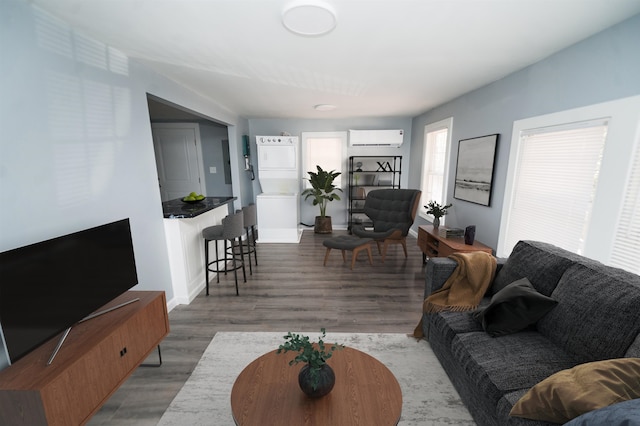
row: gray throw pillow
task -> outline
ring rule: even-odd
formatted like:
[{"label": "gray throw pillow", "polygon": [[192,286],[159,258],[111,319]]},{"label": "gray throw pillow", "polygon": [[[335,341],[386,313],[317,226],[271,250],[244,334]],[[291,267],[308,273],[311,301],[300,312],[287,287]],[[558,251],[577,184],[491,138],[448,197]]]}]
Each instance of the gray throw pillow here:
[{"label": "gray throw pillow", "polygon": [[484,330],[491,336],[499,336],[513,333],[521,330],[532,324],[534,324],[555,306],[557,302],[551,298],[537,292],[527,278],[523,278],[509,284],[493,296],[488,306],[478,309],[473,313],[473,317],[482,324]]}]

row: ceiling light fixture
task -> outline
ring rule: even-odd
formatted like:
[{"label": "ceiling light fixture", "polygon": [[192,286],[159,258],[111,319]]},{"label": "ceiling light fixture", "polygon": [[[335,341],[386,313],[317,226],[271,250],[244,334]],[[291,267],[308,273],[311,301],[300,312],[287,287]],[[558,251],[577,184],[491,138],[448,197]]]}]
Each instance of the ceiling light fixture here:
[{"label": "ceiling light fixture", "polygon": [[301,1],[295,1],[286,6],[282,13],[282,20],[283,24],[287,29],[295,34],[305,36],[320,36],[330,33],[337,25],[336,14],[332,7],[327,3],[323,1],[311,0],[303,0]]},{"label": "ceiling light fixture", "polygon": [[332,111],[336,109],[337,108],[335,105],[329,104],[319,104],[314,106],[314,109],[318,111]]}]

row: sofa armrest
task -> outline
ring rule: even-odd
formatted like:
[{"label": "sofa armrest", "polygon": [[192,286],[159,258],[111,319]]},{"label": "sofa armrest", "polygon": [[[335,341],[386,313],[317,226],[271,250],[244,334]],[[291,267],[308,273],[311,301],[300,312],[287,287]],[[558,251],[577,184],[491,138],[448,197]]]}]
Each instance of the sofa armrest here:
[{"label": "sofa armrest", "polygon": [[[431,257],[427,262],[425,272],[425,286],[424,297],[426,298],[435,291],[441,288],[458,265],[458,264],[454,259],[439,257]],[[496,274],[498,273],[507,260],[506,258],[496,258],[497,264]]]},{"label": "sofa armrest", "polygon": [[452,259],[441,257],[430,257],[426,263],[425,276],[425,286],[424,297],[427,297],[436,290],[440,289],[458,265],[458,263]]}]

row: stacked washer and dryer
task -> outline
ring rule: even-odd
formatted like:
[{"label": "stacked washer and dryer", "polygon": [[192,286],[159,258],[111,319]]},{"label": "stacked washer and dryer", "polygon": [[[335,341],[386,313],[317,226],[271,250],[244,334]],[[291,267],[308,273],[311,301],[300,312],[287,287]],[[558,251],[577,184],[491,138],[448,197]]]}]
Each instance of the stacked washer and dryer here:
[{"label": "stacked washer and dryer", "polygon": [[303,232],[299,227],[300,219],[299,207],[300,203],[300,175],[298,154],[299,150],[299,138],[295,136],[256,136],[256,140],[258,156],[258,177],[262,192],[256,198],[258,229],[258,243],[299,243]]}]

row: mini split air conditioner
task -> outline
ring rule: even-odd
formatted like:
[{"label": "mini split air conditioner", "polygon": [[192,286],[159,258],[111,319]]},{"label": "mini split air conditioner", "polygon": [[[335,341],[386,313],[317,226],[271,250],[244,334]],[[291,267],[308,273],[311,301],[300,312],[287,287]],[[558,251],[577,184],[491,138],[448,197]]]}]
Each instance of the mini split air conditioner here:
[{"label": "mini split air conditioner", "polygon": [[349,140],[350,146],[357,147],[371,146],[386,147],[399,147],[402,145],[404,132],[401,128],[396,130],[349,130]]}]

